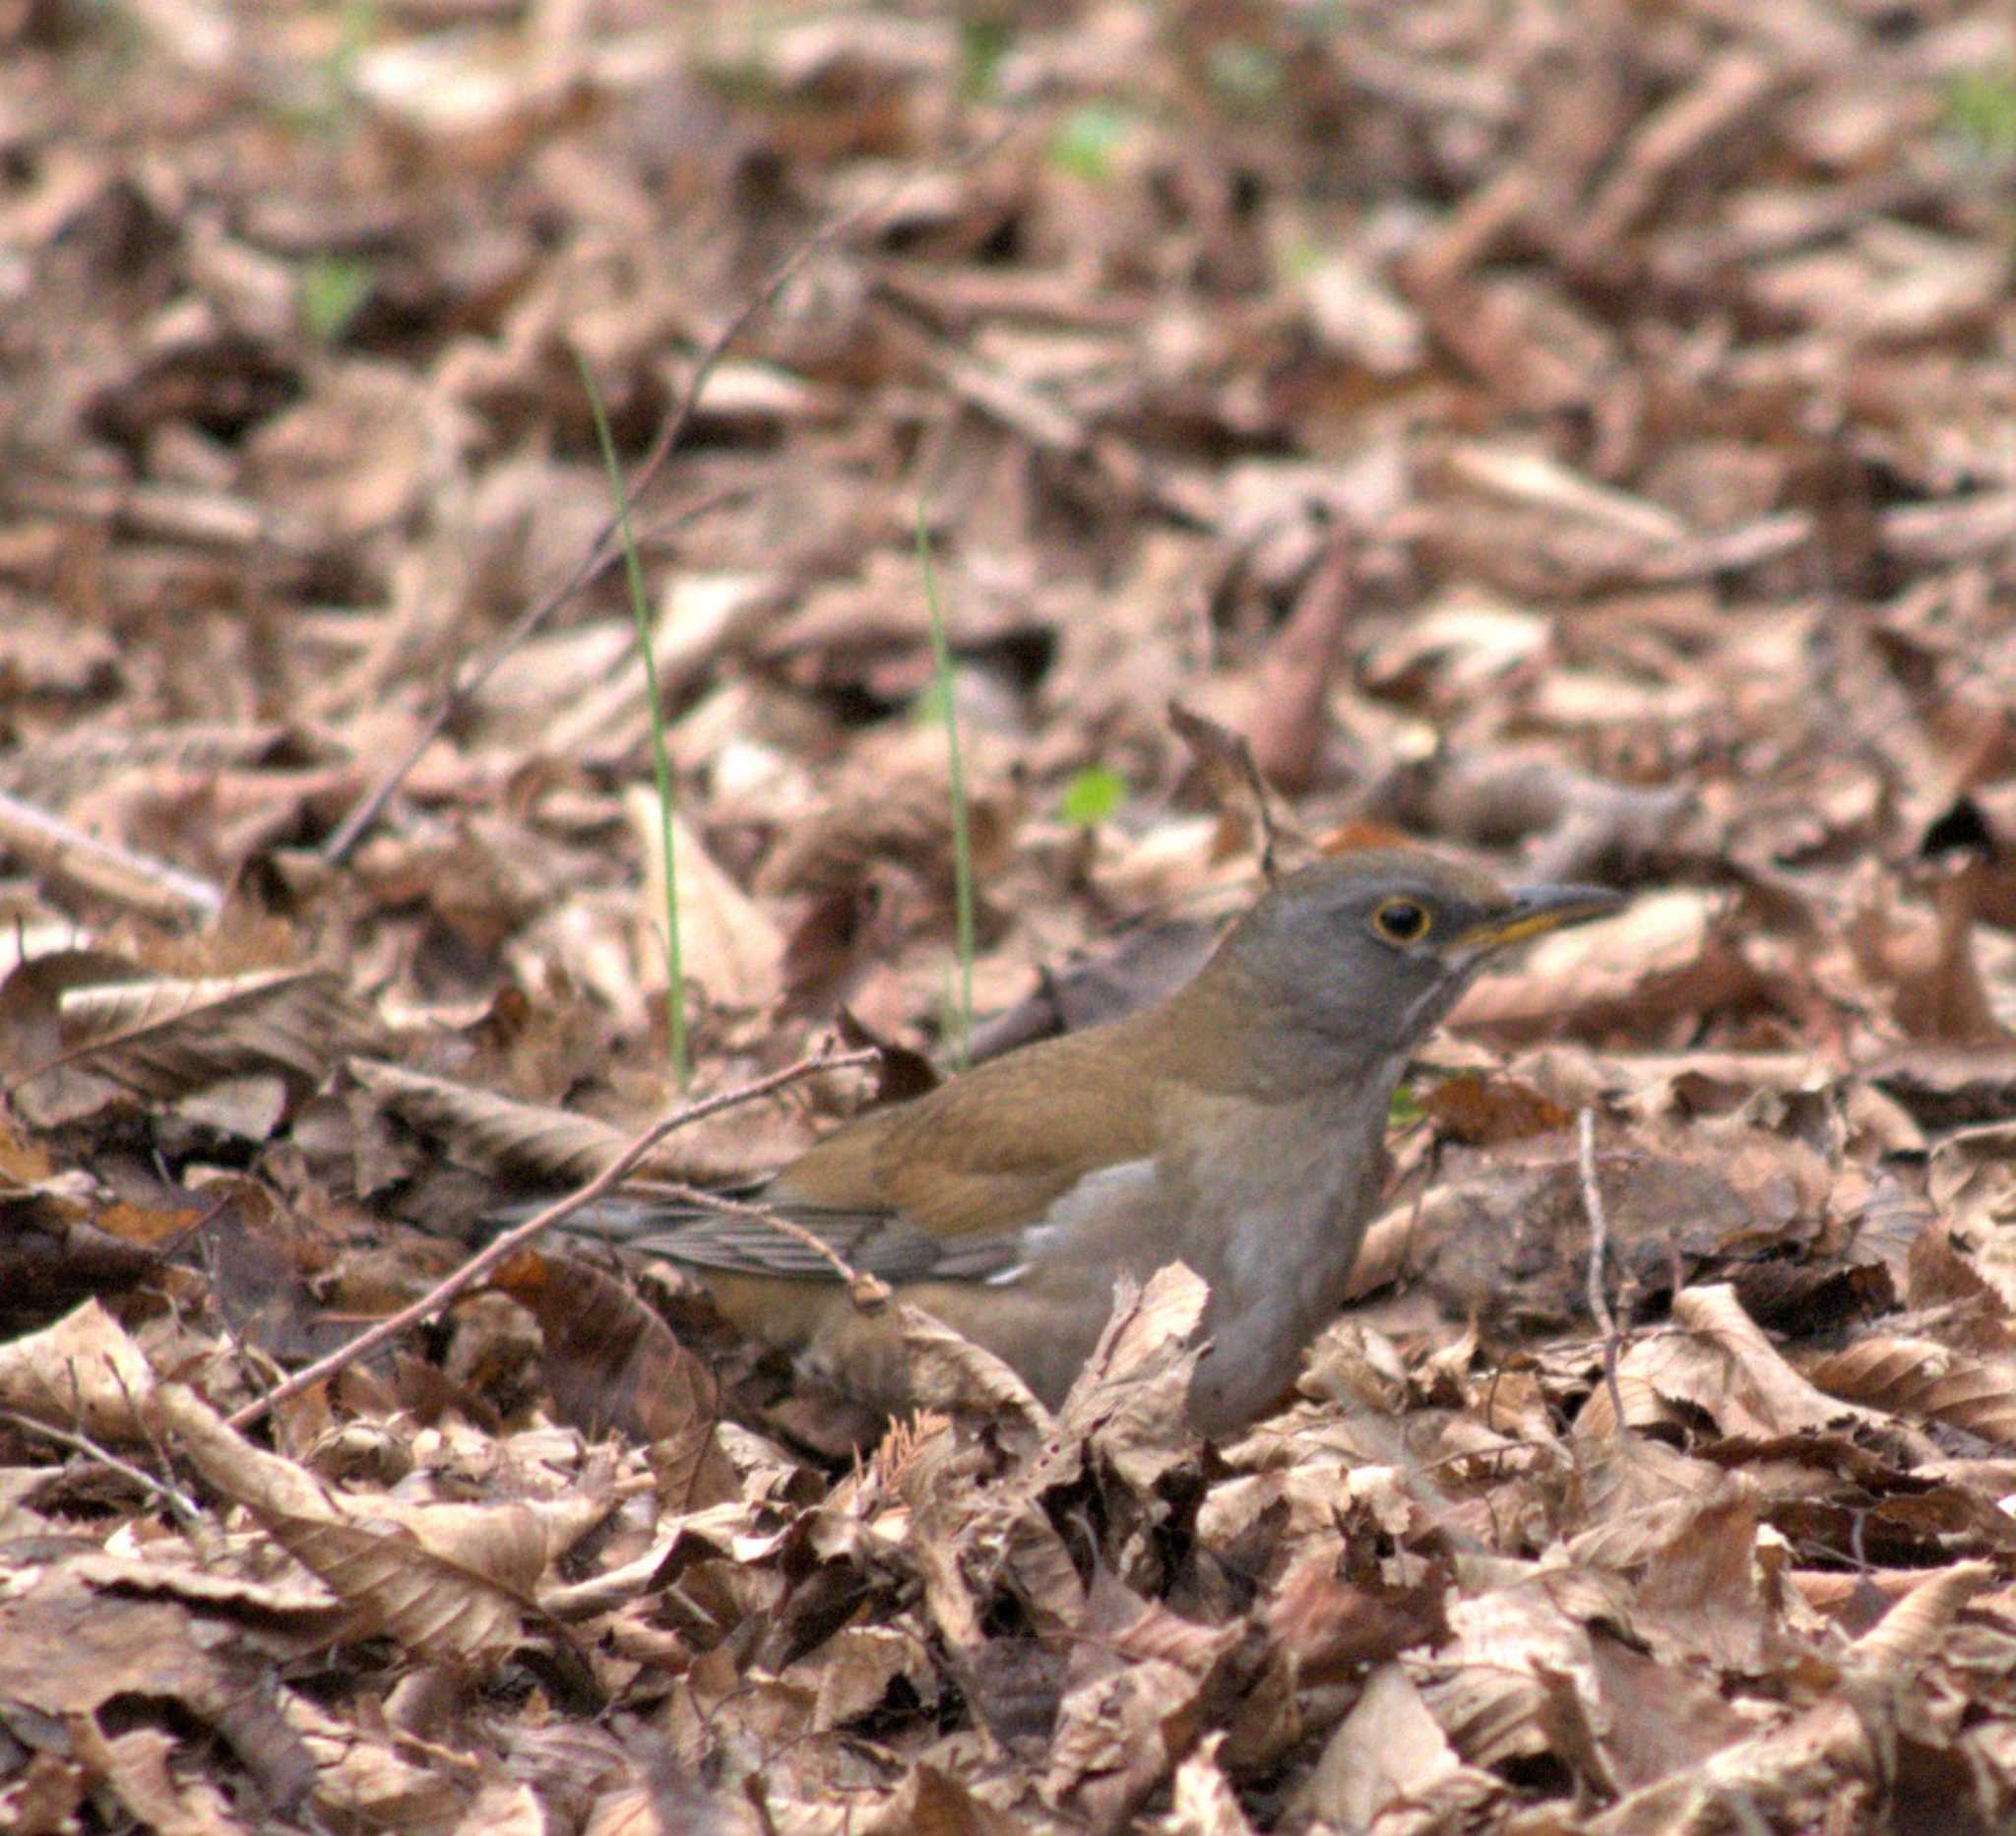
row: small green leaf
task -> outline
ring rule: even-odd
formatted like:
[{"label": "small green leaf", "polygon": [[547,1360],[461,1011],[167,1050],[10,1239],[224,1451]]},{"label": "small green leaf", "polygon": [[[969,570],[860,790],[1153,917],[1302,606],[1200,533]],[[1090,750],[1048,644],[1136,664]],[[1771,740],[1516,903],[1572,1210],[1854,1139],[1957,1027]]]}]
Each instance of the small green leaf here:
[{"label": "small green leaf", "polygon": [[322,344],[333,344],[343,337],[370,296],[375,278],[371,264],[359,258],[345,256],[321,256],[309,263],[299,278],[297,302],[303,326],[311,337]]},{"label": "small green leaf", "polygon": [[1110,175],[1113,158],[1133,123],[1128,112],[1109,102],[1090,102],[1076,109],[1059,124],[1048,145],[1049,158],[1060,167],[1090,181],[1102,182]]},{"label": "small green leaf", "polygon": [[2016,82],[2007,71],[1986,68],[1959,73],[1952,78],[1946,90],[1944,116],[1948,128],[1971,146],[1975,153],[1994,158],[2016,155]]},{"label": "small green leaf", "polygon": [[1326,248],[1317,238],[1307,232],[1294,232],[1285,240],[1277,260],[1278,273],[1285,282],[1297,283],[1305,281],[1316,272],[1326,258]]},{"label": "small green leaf", "polygon": [[1105,765],[1093,765],[1080,771],[1067,783],[1060,799],[1058,815],[1067,823],[1089,827],[1110,818],[1125,800],[1129,788],[1124,775]]},{"label": "small green leaf", "polygon": [[992,98],[997,87],[999,65],[1011,41],[1010,28],[1006,19],[970,19],[959,26],[960,63],[960,94],[965,100],[976,101]]},{"label": "small green leaf", "polygon": [[1412,1128],[1421,1122],[1424,1112],[1411,1084],[1403,1081],[1396,1088],[1389,1105],[1388,1126],[1398,1129]]},{"label": "small green leaf", "polygon": [[1214,45],[1206,55],[1206,80],[1222,107],[1232,113],[1250,115],[1262,113],[1278,102],[1286,82],[1286,66],[1279,52],[1263,44],[1227,40]]}]

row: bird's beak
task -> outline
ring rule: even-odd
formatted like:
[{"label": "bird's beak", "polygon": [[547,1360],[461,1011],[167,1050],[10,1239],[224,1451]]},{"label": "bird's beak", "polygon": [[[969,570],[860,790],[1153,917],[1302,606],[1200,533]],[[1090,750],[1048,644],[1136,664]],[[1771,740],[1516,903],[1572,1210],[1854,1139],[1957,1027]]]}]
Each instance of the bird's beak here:
[{"label": "bird's beak", "polygon": [[1573,884],[1534,886],[1516,889],[1510,906],[1470,927],[1456,940],[1460,949],[1481,955],[1561,928],[1612,914],[1626,903],[1623,896],[1606,888]]}]

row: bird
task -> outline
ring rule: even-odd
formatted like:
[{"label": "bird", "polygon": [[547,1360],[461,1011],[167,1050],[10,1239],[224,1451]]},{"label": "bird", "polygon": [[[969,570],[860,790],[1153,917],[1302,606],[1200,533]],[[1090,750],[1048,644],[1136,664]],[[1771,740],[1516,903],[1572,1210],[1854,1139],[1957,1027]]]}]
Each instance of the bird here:
[{"label": "bird", "polygon": [[[920,1097],[856,1115],[745,1194],[1007,1363],[1054,1411],[1097,1343],[1121,1277],[1143,1284],[1162,1266],[1181,1260],[1209,1285],[1186,1412],[1199,1434],[1230,1437],[1288,1397],[1305,1346],[1337,1314],[1386,1174],[1385,1131],[1392,1099],[1412,1053],[1486,963],[1513,943],[1615,912],[1622,896],[1600,886],[1559,884],[1509,889],[1487,873],[1419,848],[1364,848],[1282,875],[1234,924],[1195,977],[1166,1000],[1098,1026],[1030,1044],[949,1079]],[[891,1312],[856,1308],[832,1259],[753,1215],[617,1194],[570,1223],[695,1271],[733,1326],[793,1354],[803,1372],[886,1414],[908,1406],[907,1356]]]}]

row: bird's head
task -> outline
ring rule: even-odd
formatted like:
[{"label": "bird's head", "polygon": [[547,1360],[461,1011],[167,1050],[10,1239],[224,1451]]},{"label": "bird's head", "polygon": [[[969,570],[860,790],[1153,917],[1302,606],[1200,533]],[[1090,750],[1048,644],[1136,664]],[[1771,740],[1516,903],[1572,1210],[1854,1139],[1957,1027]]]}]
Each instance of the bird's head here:
[{"label": "bird's head", "polygon": [[1426,853],[1383,848],[1328,858],[1282,878],[1228,934],[1219,953],[1222,970],[1299,1028],[1385,1055],[1410,1048],[1445,1014],[1483,962],[1510,945],[1616,911],[1624,901],[1613,891],[1586,885],[1539,885],[1509,889],[1485,873]]}]

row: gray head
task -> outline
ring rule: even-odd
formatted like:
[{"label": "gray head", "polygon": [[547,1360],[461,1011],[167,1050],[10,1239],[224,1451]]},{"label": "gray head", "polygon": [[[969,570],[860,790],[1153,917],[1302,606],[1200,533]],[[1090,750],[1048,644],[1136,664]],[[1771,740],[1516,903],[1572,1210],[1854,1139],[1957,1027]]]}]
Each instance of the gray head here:
[{"label": "gray head", "polygon": [[1624,902],[1618,894],[1592,886],[1546,885],[1509,889],[1481,871],[1415,850],[1380,848],[1325,859],[1282,878],[1229,933],[1207,973],[1236,980],[1247,999],[1261,999],[1298,1030],[1350,1045],[1354,1056],[1383,1056],[1410,1048],[1444,1015],[1484,961],[1510,944],[1612,912]]}]

